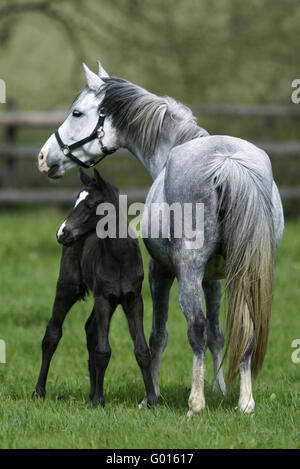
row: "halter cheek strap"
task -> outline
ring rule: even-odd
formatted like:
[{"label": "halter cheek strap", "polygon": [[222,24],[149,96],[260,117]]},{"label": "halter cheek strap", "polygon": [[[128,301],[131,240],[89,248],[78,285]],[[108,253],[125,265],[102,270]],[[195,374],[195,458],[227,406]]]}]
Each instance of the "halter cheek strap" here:
[{"label": "halter cheek strap", "polygon": [[[102,140],[105,134],[103,127],[104,121],[106,116],[103,110],[104,109],[100,109],[99,119],[95,128],[89,136],[69,145],[65,144],[62,140],[57,129],[54,134],[59,145],[64,155],[69,158],[73,161],[80,166],[84,168],[90,168],[94,166],[105,158],[109,154],[111,154],[116,151],[116,148],[109,149],[105,146],[103,144]],[[95,159],[87,163],[80,161],[76,156],[72,154],[72,151],[95,139],[98,139],[101,148],[102,154],[96,161]]]}]

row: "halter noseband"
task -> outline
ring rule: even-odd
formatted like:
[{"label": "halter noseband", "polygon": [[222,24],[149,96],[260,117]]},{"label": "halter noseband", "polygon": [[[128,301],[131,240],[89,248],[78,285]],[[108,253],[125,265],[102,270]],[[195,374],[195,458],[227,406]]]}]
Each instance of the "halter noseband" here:
[{"label": "halter noseband", "polygon": [[[111,154],[116,151],[116,148],[109,149],[105,146],[103,144],[102,140],[105,134],[104,131],[103,126],[106,115],[104,112],[103,108],[100,108],[99,118],[96,126],[92,133],[87,137],[81,140],[69,145],[65,144],[62,140],[57,129],[54,134],[59,145],[64,155],[69,158],[73,161],[80,166],[84,168],[90,168],[94,166],[105,158],[109,154]],[[88,163],[83,162],[76,157],[72,154],[72,150],[80,147],[94,139],[98,139],[103,154],[97,160],[93,160]]]}]

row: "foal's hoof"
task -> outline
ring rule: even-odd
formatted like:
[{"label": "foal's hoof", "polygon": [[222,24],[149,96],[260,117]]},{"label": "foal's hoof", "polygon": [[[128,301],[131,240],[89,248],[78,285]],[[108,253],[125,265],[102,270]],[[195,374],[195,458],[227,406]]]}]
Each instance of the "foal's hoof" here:
[{"label": "foal's hoof", "polygon": [[32,394],[32,398],[40,398],[44,399],[46,395],[46,393],[45,389],[39,388],[41,387],[36,387],[33,393]]},{"label": "foal's hoof", "polygon": [[105,403],[104,398],[102,398],[94,397],[92,400],[92,404],[94,408],[100,407],[104,408],[105,407]]},{"label": "foal's hoof", "polygon": [[153,407],[158,405],[158,399],[156,395],[151,395],[147,397],[147,406],[148,408]]}]

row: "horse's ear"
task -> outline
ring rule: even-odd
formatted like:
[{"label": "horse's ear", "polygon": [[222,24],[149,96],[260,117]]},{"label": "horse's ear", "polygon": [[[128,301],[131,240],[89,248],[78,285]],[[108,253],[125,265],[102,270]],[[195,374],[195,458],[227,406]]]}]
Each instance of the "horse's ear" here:
[{"label": "horse's ear", "polygon": [[105,77],[109,77],[109,75],[103,67],[100,61],[101,60],[97,60],[98,68],[98,76],[101,78]]},{"label": "horse's ear", "polygon": [[83,171],[81,167],[79,170],[80,174],[80,179],[84,186],[89,184],[90,183],[92,179],[90,178],[88,174]]},{"label": "horse's ear", "polygon": [[100,77],[90,70],[85,63],[83,63],[83,67],[87,83],[88,87],[93,91],[97,91],[103,83],[103,82]]},{"label": "horse's ear", "polygon": [[97,171],[95,167],[94,170],[94,177],[98,187],[102,187],[102,186],[104,182],[103,178],[101,176],[98,171]]}]

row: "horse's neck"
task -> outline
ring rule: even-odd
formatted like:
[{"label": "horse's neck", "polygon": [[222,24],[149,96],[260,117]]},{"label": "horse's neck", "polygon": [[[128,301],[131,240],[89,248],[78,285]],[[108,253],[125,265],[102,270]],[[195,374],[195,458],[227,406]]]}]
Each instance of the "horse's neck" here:
[{"label": "horse's neck", "polygon": [[149,156],[143,154],[140,148],[136,145],[131,145],[127,147],[131,153],[133,153],[136,157],[142,164],[150,175],[155,180],[160,173],[164,167],[166,163],[169,156],[170,151],[172,147],[171,145],[167,146],[163,146],[157,145],[157,148],[153,154]]},{"label": "horse's neck", "polygon": [[[126,145],[129,151],[135,155],[145,168],[152,177],[155,180],[161,172],[165,166],[169,157],[170,153],[172,149],[175,145],[177,135],[176,133],[176,129],[170,129],[169,135],[166,129],[158,139],[154,153],[150,155],[144,155],[138,142],[132,144]],[[195,127],[195,137],[191,138],[196,138],[198,132],[200,137],[208,135],[206,131],[200,127],[193,124],[193,127]],[[185,139],[187,140],[183,140],[179,143],[182,144],[186,141],[190,140],[190,138]]]}]

